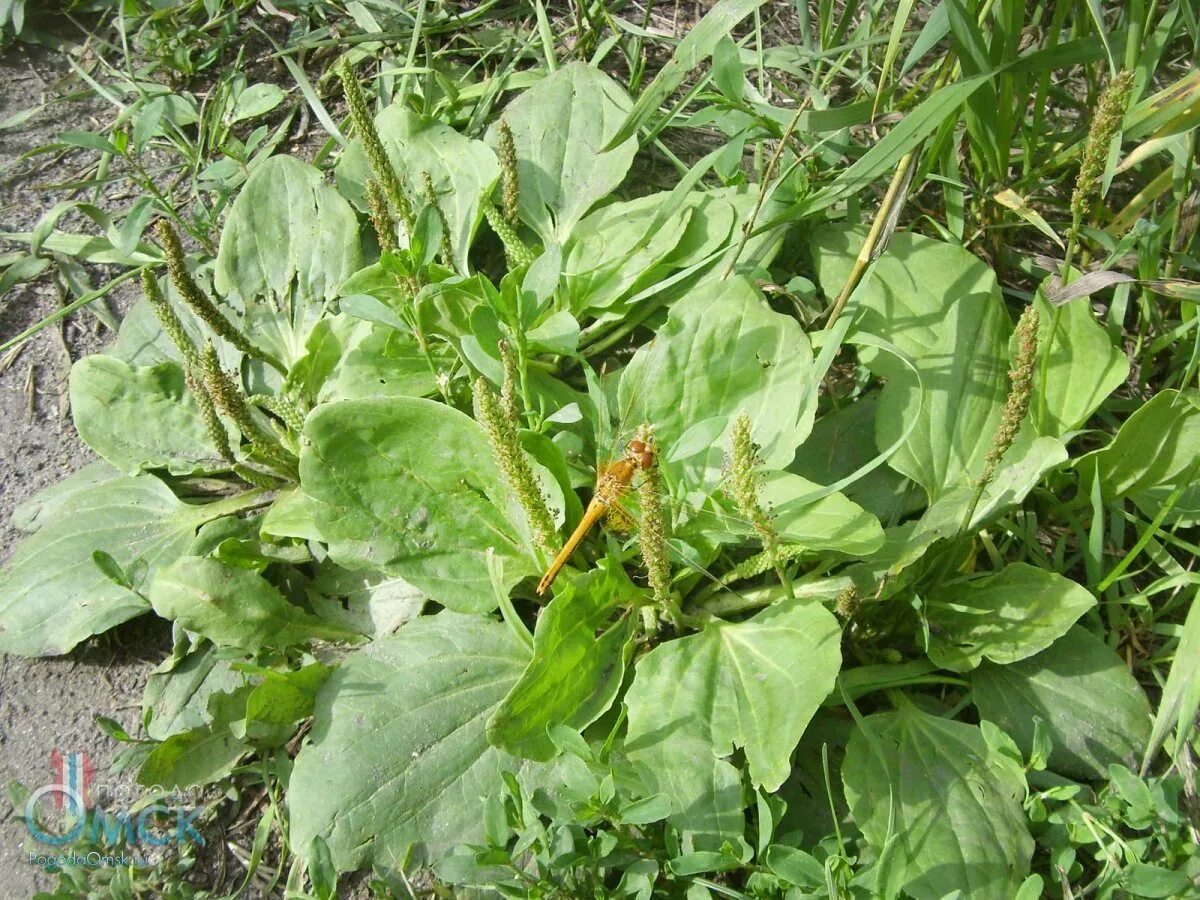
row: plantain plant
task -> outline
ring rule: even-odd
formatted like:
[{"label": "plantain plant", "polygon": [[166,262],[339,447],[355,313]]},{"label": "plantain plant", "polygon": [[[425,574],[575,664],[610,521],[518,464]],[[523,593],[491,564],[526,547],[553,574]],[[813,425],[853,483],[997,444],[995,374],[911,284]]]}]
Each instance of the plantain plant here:
[{"label": "plantain plant", "polygon": [[[1067,528],[1089,504],[1126,498],[1155,514],[1189,516],[1200,402],[1190,389],[1157,394],[1104,446],[1081,455],[1067,445],[1127,374],[1128,360],[1084,307],[1036,299],[1010,312],[991,267],[960,246],[908,231],[896,233],[835,323],[808,328],[770,287],[804,272],[830,298],[849,281],[867,229],[819,215],[830,204],[801,180],[699,187],[719,156],[705,157],[673,190],[628,196],[643,112],[610,76],[571,62],[519,93],[479,139],[397,102],[372,115],[352,70],[342,71],[352,125],[333,177],[286,155],[257,163],[230,209],[215,256],[188,254],[168,222],[155,230],[164,268],[151,267],[111,349],[76,362],[69,387],[76,427],[100,460],[22,506],[16,521],[29,533],[0,580],[0,651],[52,656],[151,611],[173,623],[175,646],[143,697],[144,740],[130,742],[126,759],[146,785],[209,785],[257,757],[285,791],[288,848],[315,871],[434,869],[445,882],[527,897],[568,882],[573,895],[650,896],[737,885],[752,896],[806,895],[1033,896],[1034,831],[1069,807],[1062,786],[1136,768],[1152,737],[1149,700],[1113,651],[1086,627],[1098,597],[1048,564],[1032,533]],[[533,586],[582,513],[581,497],[636,432],[653,458],[627,496],[637,537],[613,531],[587,539],[544,598]],[[1045,501],[1069,483],[1083,486],[1073,506]]]}]

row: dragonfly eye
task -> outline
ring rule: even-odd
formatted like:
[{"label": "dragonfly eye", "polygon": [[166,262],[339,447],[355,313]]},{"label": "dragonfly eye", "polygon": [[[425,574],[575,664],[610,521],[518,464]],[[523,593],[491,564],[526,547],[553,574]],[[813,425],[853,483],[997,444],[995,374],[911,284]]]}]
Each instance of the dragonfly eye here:
[{"label": "dragonfly eye", "polygon": [[633,455],[642,455],[646,450],[646,444],[642,441],[638,439],[635,439],[629,442],[628,448]]},{"label": "dragonfly eye", "polygon": [[640,453],[640,462],[641,468],[646,469],[650,468],[652,466],[654,457],[652,452],[648,450],[645,450]]}]

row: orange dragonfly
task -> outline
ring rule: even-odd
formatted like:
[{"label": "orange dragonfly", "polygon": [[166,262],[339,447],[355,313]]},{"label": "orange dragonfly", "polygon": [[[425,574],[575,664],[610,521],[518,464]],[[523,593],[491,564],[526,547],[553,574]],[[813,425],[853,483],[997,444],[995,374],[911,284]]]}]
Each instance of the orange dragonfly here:
[{"label": "orange dragonfly", "polygon": [[602,468],[598,473],[595,491],[578,525],[548,567],[537,588],[538,595],[544,595],[568,560],[594,525],[620,501],[630,488],[635,474],[654,465],[654,454],[648,443],[638,437],[627,444],[625,456]]}]

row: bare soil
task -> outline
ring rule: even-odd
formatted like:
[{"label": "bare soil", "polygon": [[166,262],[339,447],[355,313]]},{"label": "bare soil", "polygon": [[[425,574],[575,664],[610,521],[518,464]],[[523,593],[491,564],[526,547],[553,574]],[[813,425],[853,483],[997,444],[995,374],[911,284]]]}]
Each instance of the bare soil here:
[{"label": "bare soil", "polygon": [[[147,618],[87,644],[66,657],[40,660],[0,655],[0,779],[6,787],[16,782],[31,790],[51,782],[50,753],[86,753],[94,765],[97,785],[113,785],[120,781],[108,773],[117,745],[96,726],[95,716],[115,718],[135,737],[140,729],[139,701],[148,674],[169,648],[169,631]],[[114,336],[86,309],[39,333],[14,357],[0,357],[0,415],[0,562],[10,557],[21,536],[10,522],[15,507],[95,458],[81,442],[71,422],[66,391],[71,362],[102,347]],[[29,232],[45,212],[65,196],[38,186],[72,171],[71,156],[51,168],[45,165],[51,158],[17,162],[23,152],[51,142],[58,132],[73,128],[100,110],[83,103],[54,105],[17,128],[0,132],[0,231]],[[43,102],[55,80],[68,70],[61,56],[18,44],[0,56],[0,120]],[[50,849],[30,837],[19,811],[2,802],[0,812],[0,895],[21,898],[54,886],[56,880],[28,861],[30,852],[45,853]],[[18,334],[61,306],[60,289],[47,277],[16,288],[0,298],[0,342]],[[125,306],[130,297],[114,297],[113,306]]]}]

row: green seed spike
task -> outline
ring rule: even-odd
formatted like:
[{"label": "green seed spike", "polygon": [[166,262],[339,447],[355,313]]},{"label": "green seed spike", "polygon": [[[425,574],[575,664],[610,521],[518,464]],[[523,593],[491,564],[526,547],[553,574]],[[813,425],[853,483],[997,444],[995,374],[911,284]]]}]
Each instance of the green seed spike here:
[{"label": "green seed spike", "polygon": [[366,190],[370,220],[375,231],[381,251],[393,253],[398,249],[395,224],[379,182],[372,178],[367,181]]},{"label": "green seed spike", "polygon": [[501,240],[504,246],[507,260],[510,268],[515,268],[532,263],[535,257],[532,251],[523,243],[515,230],[490,203],[484,201],[482,205],[484,213],[489,225]]},{"label": "green seed spike", "polygon": [[530,466],[521,448],[516,426],[505,414],[498,399],[483,377],[474,382],[473,389],[477,418],[487,435],[492,452],[497,464],[525,512],[539,549],[548,554],[553,553],[557,535],[554,523]]},{"label": "green seed spike", "polygon": [[156,226],[156,233],[162,246],[170,279],[179,295],[195,315],[217,335],[247,355],[264,361],[283,374],[287,371],[279,362],[256,346],[224,316],[213,302],[192,278],[186,266],[184,250],[175,231],[166,220],[160,219]]},{"label": "green seed spike", "polygon": [[1100,97],[1094,118],[1089,129],[1071,202],[1072,222],[1070,237],[1073,244],[1081,224],[1089,213],[1102,178],[1107,159],[1109,146],[1120,127],[1133,85],[1133,72],[1125,70],[1119,73],[1112,78]]},{"label": "green seed spike", "polygon": [[295,406],[285,397],[274,395],[259,394],[250,397],[248,403],[271,412],[281,420],[291,434],[298,436],[303,432],[304,423],[303,418]]},{"label": "green seed spike", "polygon": [[514,427],[520,427],[520,404],[518,400],[518,393],[520,381],[520,374],[517,360],[508,342],[501,340],[498,345],[503,367],[503,377],[500,396],[500,405],[504,414]]},{"label": "green seed spike", "polygon": [[441,247],[440,251],[445,265],[452,268],[454,262],[448,222],[438,200],[432,178],[428,171],[422,171],[421,176],[423,193],[425,201],[435,212],[441,225]]},{"label": "green seed spike", "polygon": [[765,556],[769,559],[781,582],[792,597],[791,586],[778,551],[778,537],[770,516],[763,507],[760,500],[761,482],[758,470],[759,463],[758,450],[752,439],[752,429],[749,416],[743,412],[735,419],[733,431],[730,462],[731,494],[739,513],[750,522],[762,541]]},{"label": "green seed spike", "polygon": [[200,362],[199,356],[193,349],[193,357],[184,363],[185,384],[196,401],[209,438],[217,449],[222,458],[231,463],[237,461],[229,442],[228,433],[216,410],[213,400],[198,369]]},{"label": "green seed spike", "polygon": [[280,481],[278,477],[244,464],[239,463],[232,466],[232,471],[241,479],[252,486],[267,489],[273,489],[279,487]]},{"label": "green seed spike", "polygon": [[201,357],[201,368],[204,384],[216,407],[233,421],[251,444],[251,453],[291,480],[296,480],[298,472],[296,458],[282,447],[254,420],[250,407],[240,386],[233,377],[222,369],[214,347],[209,342],[205,347]]},{"label": "green seed spike", "polygon": [[662,497],[662,477],[656,461],[654,437],[650,427],[643,425],[638,431],[636,438],[644,443],[652,461],[650,465],[641,469],[641,478],[637,486],[641,519],[638,535],[639,549],[646,567],[654,604],[675,626],[679,624],[679,611],[670,591],[670,568],[666,546],[666,525]]},{"label": "green seed spike", "polygon": [[506,121],[501,119],[498,126],[499,160],[501,175],[502,199],[503,216],[507,223],[515,228],[519,221],[519,188],[517,155],[514,138],[510,127]]},{"label": "green seed spike", "polygon": [[379,183],[386,197],[411,235],[414,223],[414,216],[411,204],[387,155],[368,109],[366,98],[348,61],[344,58],[339,73],[349,110],[351,122],[361,141],[374,177]]},{"label": "green seed spike", "polygon": [[985,457],[984,468],[977,482],[960,529],[960,534],[967,530],[984,491],[994,478],[1004,456],[1014,443],[1030,407],[1038,352],[1039,313],[1032,304],[1025,308],[1016,326],[1017,348],[1009,375],[1011,387],[1002,409],[1002,414]]},{"label": "green seed spike", "polygon": [[141,275],[142,283],[145,295],[162,328],[179,351],[185,364],[198,358],[198,351],[188,335],[176,313],[163,293],[156,277],[149,269],[143,269]]}]

